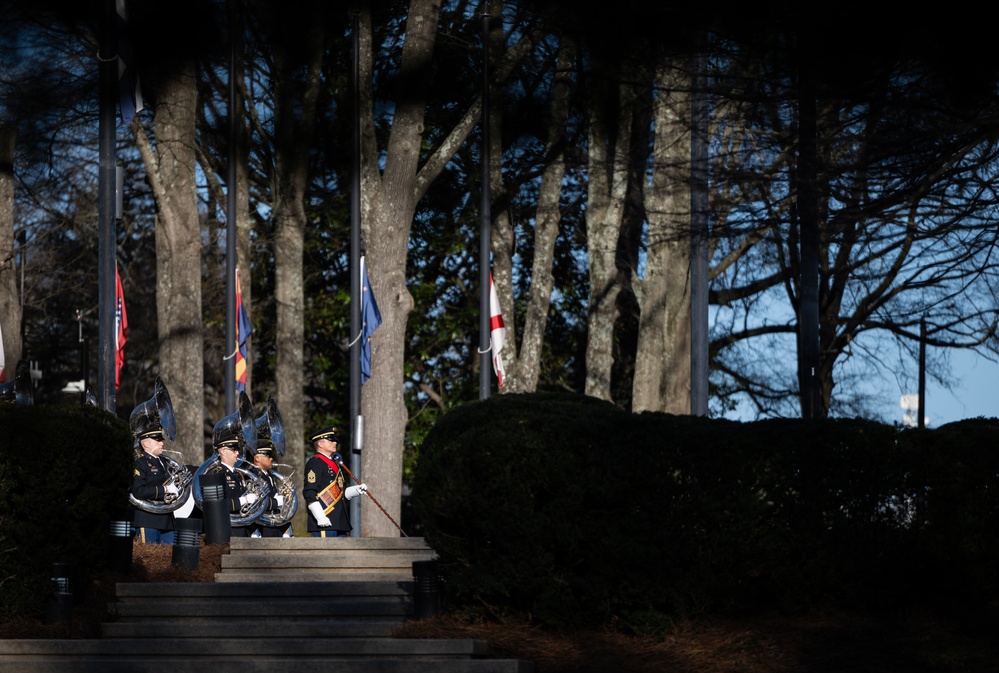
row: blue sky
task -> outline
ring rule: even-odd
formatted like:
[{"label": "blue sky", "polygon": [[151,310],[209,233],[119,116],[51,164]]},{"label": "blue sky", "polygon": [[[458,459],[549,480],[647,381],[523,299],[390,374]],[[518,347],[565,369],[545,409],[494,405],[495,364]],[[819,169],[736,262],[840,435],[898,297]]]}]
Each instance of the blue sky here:
[{"label": "blue sky", "polygon": [[[928,427],[938,427],[944,424],[968,418],[985,417],[999,417],[999,395],[996,390],[996,385],[999,380],[999,366],[969,351],[960,351],[951,355],[951,374],[955,381],[954,389],[948,391],[927,380],[925,405]],[[903,412],[899,396],[885,402],[885,413],[891,421],[902,422]],[[914,394],[919,391],[915,388],[909,392]]]}]

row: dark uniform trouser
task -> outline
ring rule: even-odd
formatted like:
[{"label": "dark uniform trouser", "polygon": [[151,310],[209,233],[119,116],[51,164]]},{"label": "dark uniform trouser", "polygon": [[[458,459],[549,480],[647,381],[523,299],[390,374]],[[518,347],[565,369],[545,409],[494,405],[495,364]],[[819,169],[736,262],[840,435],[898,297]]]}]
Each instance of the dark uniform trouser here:
[{"label": "dark uniform trouser", "polygon": [[176,531],[172,530],[162,530],[151,528],[141,527],[134,530],[138,542],[152,544],[174,544],[176,541]]}]

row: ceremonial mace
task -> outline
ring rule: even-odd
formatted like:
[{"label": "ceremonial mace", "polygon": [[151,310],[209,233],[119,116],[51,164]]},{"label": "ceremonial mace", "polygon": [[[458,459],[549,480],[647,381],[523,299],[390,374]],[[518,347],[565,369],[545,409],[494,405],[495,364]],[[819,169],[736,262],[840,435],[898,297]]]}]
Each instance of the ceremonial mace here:
[{"label": "ceremonial mace", "polygon": [[[364,492],[374,503],[400,532],[405,537],[409,537],[405,532],[378,501],[371,492],[368,490]],[[350,470],[344,463],[342,456],[337,452],[332,455],[333,460],[360,486],[361,482]]]}]

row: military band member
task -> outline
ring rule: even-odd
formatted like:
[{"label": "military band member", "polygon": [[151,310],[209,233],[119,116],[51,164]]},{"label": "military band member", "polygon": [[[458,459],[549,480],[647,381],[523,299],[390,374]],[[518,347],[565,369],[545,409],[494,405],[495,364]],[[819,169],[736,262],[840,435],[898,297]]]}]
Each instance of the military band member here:
[{"label": "military band member", "polygon": [[349,500],[368,491],[366,484],[346,486],[346,475],[334,459],[333,454],[337,452],[339,440],[334,426],[328,426],[316,432],[310,438],[316,453],[306,462],[303,495],[309,513],[308,522],[308,530],[315,537],[332,537],[349,535],[352,529],[350,519]]},{"label": "military band member", "polygon": [[[273,439],[269,437],[258,437],[258,445],[253,457],[255,470],[268,485],[268,503],[265,509],[269,516],[276,515],[284,504],[284,498],[278,491],[278,487],[272,472],[275,450]],[[278,526],[270,526],[262,524],[259,520],[255,520],[250,526],[251,536],[268,538],[279,537],[291,537],[290,529],[292,525],[290,521]]]},{"label": "military band member", "polygon": [[[255,493],[247,492],[247,484],[246,479],[242,472],[236,471],[235,466],[240,459],[241,447],[241,439],[234,433],[228,432],[228,428],[223,428],[220,432],[217,428],[214,444],[219,457],[206,471],[205,474],[223,474],[224,498],[228,504],[230,516],[240,514],[243,506],[253,504],[258,497]],[[250,535],[249,525],[232,525],[231,530],[231,537],[246,537]]]},{"label": "military band member", "polygon": [[[136,414],[134,418],[130,419],[137,448],[133,478],[130,492],[137,499],[145,501],[163,501],[168,493],[177,494],[179,489],[171,483],[167,483],[171,476],[164,461],[160,457],[163,452],[165,439],[162,426]],[[139,542],[173,544],[176,536],[173,512],[159,513],[147,512],[133,505],[133,534]]]}]

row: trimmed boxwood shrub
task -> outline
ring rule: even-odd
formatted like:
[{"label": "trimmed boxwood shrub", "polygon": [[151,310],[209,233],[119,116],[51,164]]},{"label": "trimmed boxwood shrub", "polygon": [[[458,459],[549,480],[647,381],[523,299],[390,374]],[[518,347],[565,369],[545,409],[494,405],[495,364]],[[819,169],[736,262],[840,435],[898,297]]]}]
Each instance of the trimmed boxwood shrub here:
[{"label": "trimmed boxwood shrub", "polygon": [[51,563],[70,563],[74,598],[84,596],[92,579],[106,568],[110,513],[126,506],[134,465],[131,436],[126,422],[91,405],[67,406],[24,405],[0,403],[0,620],[41,616],[54,590],[51,574]]},{"label": "trimmed boxwood shrub", "polygon": [[930,430],[907,429],[859,419],[771,420],[751,423],[654,413],[628,414],[605,402],[574,394],[538,393],[495,397],[455,408],[439,419],[422,444],[413,480],[413,501],[427,541],[438,553],[447,607],[517,614],[557,627],[613,625],[639,633],[659,630],[672,619],[699,613],[732,613],[770,609],[799,611],[830,604],[888,608],[918,601],[981,602],[997,596],[996,525],[999,521],[999,421]]}]

